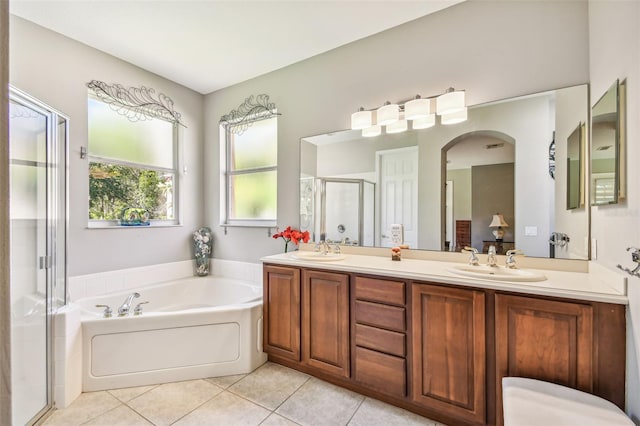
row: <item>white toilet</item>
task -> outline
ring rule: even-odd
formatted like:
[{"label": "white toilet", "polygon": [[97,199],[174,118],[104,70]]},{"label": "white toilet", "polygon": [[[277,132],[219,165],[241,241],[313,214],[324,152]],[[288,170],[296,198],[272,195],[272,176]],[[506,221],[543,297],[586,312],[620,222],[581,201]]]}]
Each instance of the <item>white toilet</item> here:
[{"label": "white toilet", "polygon": [[504,426],[545,426],[549,425],[558,426],[614,426],[619,425],[634,426],[633,422],[614,404],[600,397],[567,387],[533,379],[514,377],[503,377],[502,382]]}]

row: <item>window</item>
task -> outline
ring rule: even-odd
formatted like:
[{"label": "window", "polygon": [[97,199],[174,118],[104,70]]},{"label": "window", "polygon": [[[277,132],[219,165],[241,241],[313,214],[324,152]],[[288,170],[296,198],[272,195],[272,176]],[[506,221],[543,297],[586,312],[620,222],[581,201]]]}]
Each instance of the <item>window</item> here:
[{"label": "window", "polygon": [[177,124],[160,118],[151,118],[141,121],[131,121],[125,116],[115,111],[106,103],[90,95],[88,99],[88,147],[89,169],[89,223],[95,226],[124,225],[178,224],[177,197],[178,187]]},{"label": "window", "polygon": [[277,215],[277,118],[271,114],[269,118],[263,119],[257,118],[252,121],[250,126],[246,127],[246,122],[244,132],[236,133],[233,124],[221,125],[221,135],[226,142],[223,146],[225,155],[223,155],[224,187],[222,193],[222,216],[224,225],[239,226],[275,226]]}]

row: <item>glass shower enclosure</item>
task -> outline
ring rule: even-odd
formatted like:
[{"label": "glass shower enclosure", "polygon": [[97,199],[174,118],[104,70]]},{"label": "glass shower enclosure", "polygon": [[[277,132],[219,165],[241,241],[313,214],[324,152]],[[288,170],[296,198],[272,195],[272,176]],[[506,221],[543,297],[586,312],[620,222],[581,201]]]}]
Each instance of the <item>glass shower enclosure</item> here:
[{"label": "glass shower enclosure", "polygon": [[9,122],[10,212],[10,237],[11,357],[12,418],[15,425],[33,424],[53,407],[53,351],[52,316],[58,307],[66,304],[66,279],[67,147],[68,119],[56,111],[17,89],[10,88]]},{"label": "glass shower enclosure", "polygon": [[374,213],[375,183],[362,179],[330,178],[309,178],[301,178],[300,195],[300,224],[302,230],[308,230],[313,234],[312,241],[324,240],[340,243],[344,245],[365,246],[372,246],[374,242]]}]

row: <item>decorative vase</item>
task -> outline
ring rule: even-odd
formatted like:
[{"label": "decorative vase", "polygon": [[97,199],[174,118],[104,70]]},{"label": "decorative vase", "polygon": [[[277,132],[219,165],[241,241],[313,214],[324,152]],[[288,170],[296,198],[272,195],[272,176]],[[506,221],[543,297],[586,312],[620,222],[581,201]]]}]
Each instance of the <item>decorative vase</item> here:
[{"label": "decorative vase", "polygon": [[206,227],[202,227],[193,233],[193,246],[192,244],[196,262],[196,275],[201,276],[205,276],[209,274],[210,258],[212,251],[212,236],[210,228]]}]

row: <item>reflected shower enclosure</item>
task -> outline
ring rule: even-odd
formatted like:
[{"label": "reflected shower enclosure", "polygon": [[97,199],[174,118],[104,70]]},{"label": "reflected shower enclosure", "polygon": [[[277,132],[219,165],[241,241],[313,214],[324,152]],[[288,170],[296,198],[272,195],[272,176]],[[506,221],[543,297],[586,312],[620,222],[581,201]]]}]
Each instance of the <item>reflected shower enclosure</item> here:
[{"label": "reflected shower enclosure", "polygon": [[338,242],[344,245],[367,246],[374,245],[374,229],[375,183],[362,179],[322,178],[305,177],[300,180],[300,230],[308,230],[312,235],[312,241],[323,240],[327,241]]}]

